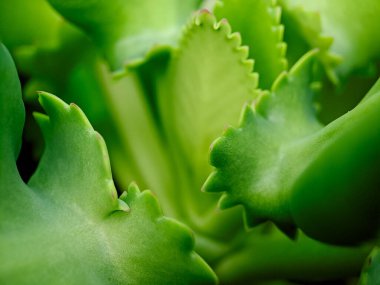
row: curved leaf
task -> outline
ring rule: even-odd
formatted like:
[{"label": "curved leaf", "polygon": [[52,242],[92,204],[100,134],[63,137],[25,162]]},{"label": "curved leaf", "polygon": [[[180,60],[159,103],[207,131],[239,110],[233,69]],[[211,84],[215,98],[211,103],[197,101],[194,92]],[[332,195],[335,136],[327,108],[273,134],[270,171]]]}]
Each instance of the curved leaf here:
[{"label": "curved leaf", "polygon": [[[178,194],[193,217],[189,221],[193,223],[203,224],[202,228],[212,235],[219,231],[214,230],[212,225],[205,226],[209,216],[221,215],[216,208],[216,195],[207,195],[197,191],[208,174],[211,170],[207,158],[210,144],[215,136],[222,131],[225,126],[237,122],[241,106],[246,100],[252,100],[256,98],[257,74],[252,72],[253,62],[247,59],[248,53],[247,47],[241,47],[241,40],[238,34],[231,34],[230,26],[226,21],[216,22],[215,16],[206,10],[202,10],[193,20],[185,31],[179,49],[174,55],[169,67],[166,84],[162,88],[159,99],[160,112],[173,154],[177,161],[176,168],[179,185],[183,185]],[[226,232],[220,236],[231,235],[234,231],[227,230],[228,226],[220,224]],[[237,225],[233,218],[230,225]],[[230,220],[224,217],[224,221]]]},{"label": "curved leaf", "polygon": [[356,277],[359,272],[362,265],[363,261],[371,249],[371,245],[363,245],[359,247],[349,247],[333,246],[322,243],[309,238],[301,233],[296,241],[290,240],[280,232],[273,228],[268,228],[269,224],[265,224],[247,233],[243,241],[236,246],[217,263],[214,267],[220,279],[227,284],[246,284],[248,279],[253,285],[264,280],[292,280],[297,281],[297,284],[313,284],[319,281],[346,279],[350,277]]},{"label": "curved leaf", "polygon": [[246,108],[239,128],[229,130],[215,142],[211,155],[211,162],[217,170],[209,177],[204,186],[205,190],[215,192],[226,191],[220,202],[222,207],[230,207],[237,204],[243,204],[246,210],[247,222],[251,227],[268,219],[273,221],[290,236],[295,235],[295,227],[299,227],[309,236],[329,243],[348,244],[356,243],[373,237],[376,233],[380,220],[380,214],[377,210],[379,175],[377,166],[380,160],[380,155],[377,145],[380,138],[380,131],[376,122],[380,120],[378,111],[379,97],[374,95],[360,104],[355,109],[323,128],[317,120],[313,107],[311,83],[312,54],[303,57],[290,72],[281,76],[275,83],[270,94],[265,94],[256,106]]},{"label": "curved leaf", "polygon": [[[287,194],[280,194],[292,184],[291,177],[281,168],[281,163],[288,163],[287,159],[283,161],[282,145],[312,133],[320,127],[314,116],[314,112],[310,104],[313,94],[309,87],[312,82],[309,76],[313,61],[313,56],[309,55],[287,74],[282,74],[280,78],[275,84],[270,93],[264,93],[256,107],[246,106],[239,129],[229,128],[223,136],[214,142],[211,154],[211,164],[218,169],[210,176],[204,186],[205,191],[212,192],[227,191],[219,202],[221,207],[225,208],[242,203],[246,209],[248,225],[253,226],[271,217],[281,228],[287,228],[291,219],[282,206],[287,203]],[[297,165],[294,161],[294,167],[302,167],[302,164]]]},{"label": "curved leaf", "polygon": [[17,74],[10,57],[2,45],[0,55],[1,61],[0,106],[7,105],[6,112],[1,113],[0,120],[1,127],[0,198],[0,282],[8,284],[139,284],[215,283],[215,276],[206,264],[193,250],[194,242],[188,229],[171,219],[163,217],[156,200],[149,191],[140,192],[134,184],[118,199],[112,179],[106,147],[100,135],[94,131],[81,110],[75,104],[67,105],[56,97],[47,93],[40,93],[40,101],[47,114],[36,114],[36,118],[42,129],[46,142],[46,149],[36,172],[27,185],[19,177],[15,164],[23,121],[23,110]]},{"label": "curved leaf", "polygon": [[101,50],[113,69],[120,69],[125,65],[142,63],[147,53],[154,52],[166,47],[175,45],[183,24],[186,22],[192,11],[196,9],[200,0],[188,0],[179,2],[175,0],[164,0],[150,1],[130,0],[126,1],[120,0],[105,1],[105,0],[87,1],[67,0],[63,1],[59,0],[50,0],[49,2],[66,18],[83,29],[94,41]]},{"label": "curved leaf", "polygon": [[269,88],[277,77],[282,71],[286,70],[287,62],[285,58],[286,46],[282,40],[284,27],[280,24],[281,9],[276,3],[276,1],[268,0],[225,0],[222,2],[218,2],[214,10],[215,15],[219,18],[226,18],[234,31],[238,31],[241,35],[243,44],[249,46],[249,57],[255,59],[255,70],[260,76],[259,84],[263,88]]},{"label": "curved leaf", "polygon": [[[320,0],[316,1],[292,0],[283,0],[285,13],[296,22],[295,29],[298,30],[311,49],[312,48],[318,47],[327,52],[322,54],[324,54],[324,62],[328,65],[334,64],[334,54],[339,56],[343,59],[337,68],[338,74],[345,76],[353,71],[368,68],[368,65],[379,59],[380,40],[378,36],[378,27],[380,23],[377,16],[380,12],[380,5],[379,1],[373,0],[366,0],[357,5],[357,1],[339,1]],[[289,37],[292,37],[293,29],[289,26],[288,33]],[[289,51],[294,45],[289,44]],[[294,42],[295,46],[299,43]]]},{"label": "curved leaf", "polygon": [[186,159],[190,161],[193,169],[199,173],[196,177],[208,171],[206,156],[212,140],[226,125],[235,123],[238,119],[241,106],[246,100],[253,100],[256,96],[255,90],[257,86],[257,74],[252,73],[253,65],[252,60],[247,60],[248,52],[246,48],[241,46],[241,40],[238,34],[232,34],[229,24],[225,21],[217,23],[215,17],[206,10],[203,10],[188,27],[184,35],[178,51],[171,63],[168,87],[170,91],[162,95],[161,102],[161,108],[166,125],[175,133],[179,143],[184,152]]}]

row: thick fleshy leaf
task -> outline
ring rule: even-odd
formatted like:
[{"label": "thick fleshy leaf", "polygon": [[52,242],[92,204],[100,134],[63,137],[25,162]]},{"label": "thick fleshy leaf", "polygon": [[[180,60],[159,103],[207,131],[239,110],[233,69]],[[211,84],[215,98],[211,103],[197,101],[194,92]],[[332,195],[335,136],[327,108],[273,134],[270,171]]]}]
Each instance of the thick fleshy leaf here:
[{"label": "thick fleshy leaf", "polygon": [[[66,24],[61,27],[57,42],[53,47],[29,46],[19,49],[16,53],[16,61],[21,71],[28,75],[31,79],[24,88],[24,93],[28,99],[34,99],[37,90],[46,90],[50,92],[60,94],[60,97],[66,101],[78,102],[92,124],[102,133],[108,146],[115,176],[120,186],[127,187],[131,181],[136,181],[142,187],[151,189],[157,194],[165,214],[178,218],[181,206],[177,204],[175,181],[171,176],[173,171],[168,163],[169,158],[158,130],[155,118],[150,111],[151,105],[148,99],[147,92],[149,80],[141,82],[138,72],[134,69],[122,76],[114,76],[108,69],[106,64],[95,51],[93,46],[81,32]],[[147,63],[140,65],[139,69],[148,69],[145,73],[153,73],[152,68],[162,66],[153,59],[149,58]]]},{"label": "thick fleshy leaf", "polygon": [[342,60],[340,65],[337,68],[338,74],[345,76],[352,71],[367,69],[371,63],[380,58],[380,39],[378,35],[379,17],[375,16],[380,13],[380,2],[376,0],[368,0],[362,1],[359,6],[357,1],[352,1],[340,0],[336,1],[324,0],[312,1],[306,0],[282,0],[286,16],[290,20],[285,22],[285,24],[289,23],[285,37],[290,39],[297,34],[301,35],[301,40],[296,40],[289,44],[289,52],[295,45],[295,49],[303,39],[307,46],[313,48],[317,47],[327,52],[322,54],[325,64],[329,65],[334,64],[334,54],[340,56]]},{"label": "thick fleshy leaf", "polygon": [[358,105],[355,109],[323,128],[317,120],[313,107],[311,81],[313,54],[308,54],[297,63],[289,73],[281,76],[275,83],[270,94],[264,94],[256,106],[247,106],[244,112],[240,128],[229,130],[214,143],[210,161],[216,168],[205,184],[203,189],[213,192],[225,191],[221,204],[222,208],[242,203],[246,209],[247,223],[252,226],[269,219],[275,222],[283,231],[292,236],[297,225],[309,236],[329,243],[355,243],[373,237],[377,230],[380,218],[377,209],[379,177],[378,166],[380,155],[378,145],[380,138],[378,103],[380,104],[378,93]]},{"label": "thick fleshy leaf", "polygon": [[[208,179],[203,189],[209,192],[227,191],[220,201],[221,208],[225,208],[240,204],[245,206],[248,216],[247,223],[252,226],[265,220],[270,216],[274,218],[279,225],[285,227],[290,217],[286,217],[286,210],[278,207],[286,202],[288,196],[278,194],[283,189],[287,189],[286,183],[293,183],[288,179],[283,179],[287,176],[281,168],[282,155],[280,155],[282,145],[309,134],[320,127],[314,116],[314,112],[310,104],[313,94],[309,87],[312,82],[309,76],[314,58],[310,55],[305,58],[287,74],[282,74],[270,93],[264,93],[255,109],[249,105],[245,106],[240,129],[229,128],[222,137],[214,142],[211,154],[211,163],[218,169]],[[302,167],[302,163],[297,167]]]},{"label": "thick fleshy leaf", "polygon": [[[0,131],[0,155],[1,159],[0,168],[0,179],[9,179],[9,176],[14,175],[16,167],[15,162],[21,147],[21,137],[25,113],[22,101],[21,92],[21,87],[17,77],[17,71],[7,51],[4,46],[0,44],[0,92]],[[15,96],[9,96],[12,92]]]},{"label": "thick fleshy leaf", "polygon": [[194,19],[186,29],[178,51],[174,56],[170,67],[168,84],[169,92],[161,95],[161,111],[168,129],[176,135],[180,148],[184,151],[185,159],[189,161],[194,172],[194,179],[199,180],[208,170],[207,156],[210,145],[214,137],[230,124],[235,124],[238,120],[241,107],[244,102],[255,98],[255,89],[257,85],[257,74],[252,72],[253,62],[247,59],[248,53],[247,47],[241,47],[241,37],[237,34],[231,34],[231,28],[225,20],[217,23],[215,17],[206,10],[202,10]]},{"label": "thick fleshy leaf", "polygon": [[213,13],[219,18],[226,18],[230,24],[233,30],[241,34],[243,44],[249,46],[249,57],[255,59],[255,70],[260,76],[259,85],[263,88],[269,88],[280,73],[286,69],[287,63],[285,58],[286,44],[282,42],[283,34],[283,27],[280,23],[281,12],[281,8],[277,6],[276,1],[268,0],[225,0],[217,3]]},{"label": "thick fleshy leaf", "polygon": [[81,110],[75,104],[67,105],[56,97],[47,93],[40,93],[40,102],[47,114],[35,114],[36,118],[43,132],[46,143],[46,148],[37,170],[27,185],[19,177],[15,162],[19,145],[23,120],[23,108],[17,74],[10,57],[5,48],[1,45],[0,60],[0,94],[1,106],[7,106],[0,115],[0,147],[2,159],[0,163],[0,279],[3,284],[142,284],[215,283],[215,276],[209,268],[193,250],[194,242],[188,229],[175,221],[163,216],[155,199],[149,191],[140,192],[134,184],[118,199],[112,179],[106,147],[100,135],[94,131]]},{"label": "thick fleshy leaf", "polygon": [[249,280],[253,284],[257,284],[261,281],[268,280],[293,280],[298,281],[297,284],[314,284],[313,282],[333,280],[341,280],[352,277],[356,277],[359,272],[363,262],[371,249],[371,245],[363,245],[359,247],[345,247],[328,245],[314,240],[300,233],[296,242],[291,240],[270,225],[265,224],[254,229],[246,235],[242,242],[234,246],[234,250],[222,257],[214,267],[219,277],[227,284],[244,284]]},{"label": "thick fleshy leaf", "polygon": [[[161,86],[159,101],[160,113],[166,133],[169,138],[169,146],[175,160],[177,178],[181,187],[178,193],[178,199],[182,201],[190,214],[189,222],[195,224],[211,235],[229,236],[235,232],[230,226],[236,227],[236,211],[233,219],[225,217],[214,225],[214,217],[221,214],[216,207],[217,195],[210,195],[197,191],[211,170],[207,159],[210,145],[215,136],[223,130],[227,125],[237,123],[242,104],[247,100],[252,100],[256,97],[257,75],[252,72],[253,62],[247,59],[248,53],[247,47],[241,47],[241,40],[238,34],[232,34],[229,24],[224,20],[218,23],[213,15],[206,10],[202,10],[194,18],[185,31],[179,48],[174,55],[169,65],[169,69],[165,84]],[[219,230],[223,228],[223,235]]]},{"label": "thick fleshy leaf", "polygon": [[137,0],[127,0],[129,1],[117,0],[108,1],[102,0],[90,1],[64,0],[50,0],[49,2],[66,18],[83,29],[94,41],[101,50],[109,62],[113,69],[120,69],[126,64],[137,64],[143,61],[146,54],[152,52],[158,51],[166,46],[172,46],[176,44],[183,25],[187,20],[191,14],[199,5],[199,0],[188,0],[184,1],[170,0],[145,1]]}]

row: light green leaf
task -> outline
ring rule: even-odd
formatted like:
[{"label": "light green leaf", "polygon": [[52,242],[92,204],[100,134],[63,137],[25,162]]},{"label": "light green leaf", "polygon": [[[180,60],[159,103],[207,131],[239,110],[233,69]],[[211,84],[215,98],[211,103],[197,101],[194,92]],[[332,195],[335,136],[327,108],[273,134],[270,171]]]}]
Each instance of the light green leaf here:
[{"label": "light green leaf", "polygon": [[169,131],[174,133],[185,156],[185,160],[189,161],[194,172],[194,177],[197,181],[209,170],[207,159],[209,147],[214,137],[230,124],[237,122],[242,104],[248,100],[253,100],[256,95],[255,90],[257,86],[257,74],[252,73],[253,65],[252,60],[247,60],[248,52],[247,48],[241,46],[241,40],[238,34],[232,34],[229,24],[225,21],[217,23],[215,17],[204,9],[190,24],[185,31],[181,44],[171,63],[169,74],[168,92],[161,95],[161,109],[162,115]]},{"label": "light green leaf", "polygon": [[[296,25],[294,26],[295,30],[287,26],[288,32],[288,36],[292,38],[292,33],[297,32],[301,34],[301,36],[311,48],[317,47],[327,52],[322,54],[325,64],[329,65],[334,64],[334,54],[340,56],[342,60],[337,69],[338,74],[344,76],[353,71],[368,69],[369,65],[380,58],[380,39],[378,36],[379,17],[376,16],[380,13],[380,2],[376,0],[368,0],[362,1],[359,6],[357,1],[349,0],[334,0],[336,1],[324,0],[313,1],[305,0],[282,0],[285,11]],[[294,47],[289,43],[289,51]],[[295,41],[294,45],[298,45]]]},{"label": "light green leaf", "polygon": [[[132,181],[136,181],[142,187],[154,190],[158,197],[165,213],[173,217],[179,218],[180,206],[176,204],[175,181],[171,176],[172,172],[168,160],[169,160],[159,133],[155,119],[149,111],[151,106],[144,89],[144,87],[134,69],[122,76],[114,76],[109,70],[105,62],[96,53],[93,46],[82,33],[65,24],[60,31],[57,43],[53,46],[36,46],[20,48],[16,53],[16,61],[24,73],[31,77],[24,90],[28,99],[34,99],[37,90],[46,90],[50,92],[59,94],[62,99],[79,103],[90,121],[103,135],[108,146],[115,176],[120,186],[127,187]],[[147,65],[154,68],[155,61],[149,58]],[[140,65],[141,70],[146,65]]]},{"label": "light green leaf", "polygon": [[238,31],[241,35],[243,44],[249,46],[249,57],[255,59],[255,69],[260,76],[259,84],[263,88],[269,88],[280,73],[286,69],[287,63],[285,58],[286,46],[282,40],[284,27],[280,24],[281,8],[277,6],[276,1],[268,0],[225,0],[217,3],[214,12],[217,18],[226,18],[230,24],[233,31]]},{"label": "light green leaf", "polygon": [[82,111],[74,104],[68,105],[53,95],[46,93],[40,93],[40,102],[47,114],[36,114],[36,118],[43,132],[46,143],[46,148],[37,170],[27,185],[19,177],[15,162],[20,145],[21,133],[24,113],[16,70],[7,51],[1,45],[0,56],[0,98],[2,111],[0,118],[0,149],[1,153],[0,174],[0,282],[4,284],[168,284],[215,283],[215,276],[206,264],[193,250],[194,243],[190,230],[173,220],[163,217],[156,200],[149,191],[140,192],[134,184],[118,199],[111,174],[107,151],[103,140],[99,134],[93,130]]},{"label": "light green leaf", "polygon": [[179,47],[170,63],[166,84],[161,87],[159,99],[160,112],[165,129],[165,133],[169,139],[169,147],[175,160],[178,185],[182,186],[178,194],[191,216],[189,222],[195,224],[211,235],[229,236],[234,233],[227,224],[236,227],[236,219],[223,218],[225,224],[219,221],[219,230],[224,228],[225,234],[221,234],[213,225],[215,215],[221,215],[216,206],[217,195],[208,195],[197,191],[211,170],[207,159],[210,145],[214,137],[230,124],[234,124],[238,121],[241,105],[248,100],[252,100],[256,97],[257,75],[252,72],[253,62],[247,59],[248,53],[247,47],[241,47],[241,40],[238,34],[232,34],[229,24],[225,21],[217,23],[215,17],[206,10],[202,10],[193,20],[186,29]]},{"label": "light green leaf", "polygon": [[[106,101],[109,108],[118,137],[114,137],[115,134],[111,134],[110,139],[113,147],[110,149],[111,157],[116,166],[114,170],[121,185],[128,185],[131,179],[124,174],[126,167],[130,167],[133,174],[133,178],[146,187],[153,190],[163,207],[164,213],[173,217],[180,218],[183,209],[178,202],[178,192],[173,173],[174,173],[168,152],[157,127],[157,125],[151,112],[149,112],[149,106],[144,93],[143,87],[135,73],[130,73],[118,78],[113,77],[104,64],[98,63],[95,67],[99,76],[98,81],[101,85],[104,100]],[[119,145],[114,146],[116,138]]]},{"label": "light green leaf", "polygon": [[380,119],[378,110],[380,102],[378,92],[360,104],[350,112],[324,127],[317,121],[313,107],[311,81],[313,52],[302,58],[289,73],[283,75],[276,81],[269,94],[264,94],[261,100],[254,106],[246,106],[240,128],[227,130],[225,134],[215,142],[211,155],[211,162],[217,170],[210,176],[204,186],[205,190],[213,192],[226,192],[220,201],[222,208],[240,204],[245,206],[247,223],[252,226],[268,219],[273,221],[290,236],[295,235],[295,227],[302,229],[307,235],[325,242],[341,244],[353,244],[373,237],[376,233],[380,220],[380,216],[377,210],[379,175],[377,166],[380,160],[378,145],[380,138],[380,131],[377,123]]},{"label": "light green leaf", "polygon": [[142,63],[147,53],[156,52],[166,47],[175,45],[182,28],[182,25],[186,22],[190,15],[199,5],[199,0],[188,0],[184,1],[170,0],[145,1],[137,0],[127,0],[129,1],[117,0],[108,1],[102,0],[90,1],[64,0],[50,0],[49,2],[66,18],[83,29],[94,41],[101,50],[113,69],[120,69],[125,65]]}]

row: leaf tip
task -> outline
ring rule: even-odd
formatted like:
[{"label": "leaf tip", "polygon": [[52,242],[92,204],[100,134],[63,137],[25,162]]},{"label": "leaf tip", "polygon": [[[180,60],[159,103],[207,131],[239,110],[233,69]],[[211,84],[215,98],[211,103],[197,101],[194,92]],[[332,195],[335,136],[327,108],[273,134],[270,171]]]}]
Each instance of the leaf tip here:
[{"label": "leaf tip", "polygon": [[225,190],[223,186],[223,183],[221,183],[220,174],[218,171],[215,171],[211,173],[202,186],[201,191],[204,192],[212,193],[215,192],[222,192]]}]

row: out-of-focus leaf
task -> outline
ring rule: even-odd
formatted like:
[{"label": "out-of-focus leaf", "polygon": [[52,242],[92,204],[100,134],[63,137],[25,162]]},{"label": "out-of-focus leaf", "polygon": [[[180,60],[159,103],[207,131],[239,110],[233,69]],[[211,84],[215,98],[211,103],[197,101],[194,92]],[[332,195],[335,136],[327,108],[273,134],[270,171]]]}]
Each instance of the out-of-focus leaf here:
[{"label": "out-of-focus leaf", "polygon": [[67,19],[80,27],[90,36],[101,50],[113,69],[121,69],[125,65],[135,65],[143,62],[147,53],[154,53],[175,45],[180,34],[183,25],[189,18],[191,14],[199,5],[200,0],[186,0],[182,1],[172,0],[158,0],[152,1],[130,0],[126,1],[120,0],[105,1],[105,0],[87,1],[67,0],[63,1],[59,0],[50,0],[49,2]]},{"label": "out-of-focus leaf", "polygon": [[56,38],[56,32],[58,28],[62,23],[60,16],[54,11],[46,1],[42,0],[14,0],[10,1],[0,1],[0,40],[11,50],[12,50],[20,46],[40,44],[44,43],[46,45],[53,43]]},{"label": "out-of-focus leaf", "polygon": [[371,245],[363,245],[359,247],[345,247],[328,245],[311,239],[300,232],[296,241],[290,240],[275,228],[271,228],[266,232],[269,225],[265,224],[247,233],[242,242],[234,246],[214,267],[217,274],[225,284],[247,284],[248,280],[252,284],[260,284],[259,281],[270,280],[293,280],[297,284],[318,284],[318,281],[335,280],[346,279],[352,277],[356,277],[360,270],[363,261],[371,249]]},{"label": "out-of-focus leaf", "polygon": [[360,277],[359,284],[360,285],[375,285],[380,284],[380,252],[378,247],[375,247],[371,253],[368,257],[365,263]]},{"label": "out-of-focus leaf", "polygon": [[[362,1],[359,6],[357,1],[349,0],[320,0],[316,1],[308,0],[282,0],[286,16],[289,20],[289,27],[286,20],[285,38],[290,40],[295,35],[301,35],[296,40],[289,44],[289,51],[301,43],[303,39],[306,44],[305,49],[315,48],[319,48],[323,51],[321,54],[323,60],[327,66],[335,65],[335,55],[341,56],[341,62],[336,69],[339,75],[346,76],[352,71],[365,70],[369,68],[372,63],[380,58],[380,38],[378,35],[378,27],[380,23],[378,15],[380,12],[380,2],[376,0],[368,0]],[[302,54],[308,50],[302,49]]]}]

